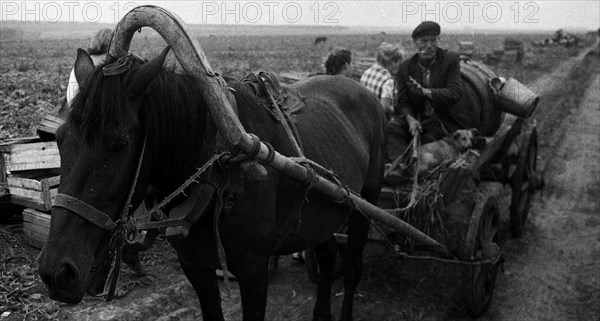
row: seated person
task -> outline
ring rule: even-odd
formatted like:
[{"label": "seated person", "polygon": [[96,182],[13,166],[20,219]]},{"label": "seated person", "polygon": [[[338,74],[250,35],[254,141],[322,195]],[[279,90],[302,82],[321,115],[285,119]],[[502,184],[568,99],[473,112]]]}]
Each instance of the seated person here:
[{"label": "seated person", "polygon": [[331,75],[335,75],[342,74],[340,75],[350,76],[352,71],[352,62],[351,51],[344,49],[340,49],[329,55],[325,63],[326,74]]},{"label": "seated person", "polygon": [[402,62],[397,74],[398,95],[394,110],[395,114],[387,129],[387,162],[391,162],[403,154],[407,148],[414,135],[421,134],[421,145],[438,140],[446,136],[450,132],[462,127],[456,119],[452,108],[460,99],[462,92],[462,85],[459,56],[454,53],[438,48],[440,27],[436,22],[424,21],[411,34],[418,52],[410,58]]},{"label": "seated person", "polygon": [[402,52],[399,47],[383,42],[380,46],[377,53],[377,62],[367,69],[361,77],[360,82],[375,95],[380,101],[389,120],[393,114],[393,102],[396,91],[396,85],[394,77],[402,60]]}]

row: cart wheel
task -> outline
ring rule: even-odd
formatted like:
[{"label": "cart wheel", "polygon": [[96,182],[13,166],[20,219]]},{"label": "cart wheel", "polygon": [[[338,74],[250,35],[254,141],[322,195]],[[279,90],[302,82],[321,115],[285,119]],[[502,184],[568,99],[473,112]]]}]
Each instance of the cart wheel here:
[{"label": "cart wheel", "polygon": [[519,150],[516,168],[511,178],[511,189],[512,191],[510,209],[510,228],[511,234],[514,238],[518,237],[522,234],[524,225],[529,211],[531,199],[536,187],[534,182],[537,169],[537,156],[538,148],[537,131],[535,126],[526,140],[525,139]]},{"label": "cart wheel", "polygon": [[[475,262],[487,259],[499,259],[500,255],[500,249],[497,244],[498,232],[498,220],[499,214],[497,200],[493,197],[489,197],[484,205],[478,204],[474,211],[472,219],[479,220],[476,224],[468,234],[472,236],[467,238],[467,250],[471,251],[471,256],[468,260]],[[478,317],[484,314],[490,305],[493,295],[498,269],[498,262],[489,262],[478,265],[467,265],[463,275],[465,300],[466,304],[465,308],[470,315],[474,317]]]}]

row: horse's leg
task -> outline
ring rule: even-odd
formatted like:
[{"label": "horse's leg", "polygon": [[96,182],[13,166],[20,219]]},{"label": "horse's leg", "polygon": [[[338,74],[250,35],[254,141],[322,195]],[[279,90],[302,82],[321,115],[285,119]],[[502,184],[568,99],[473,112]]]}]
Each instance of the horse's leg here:
[{"label": "horse's leg", "polygon": [[369,228],[369,221],[359,212],[353,210],[348,221],[348,244],[346,252],[343,258],[344,266],[344,297],[340,319],[342,321],[351,321],[353,317],[352,318],[353,301],[356,289],[360,280],[362,272],[362,256]]},{"label": "horse's leg", "polygon": [[180,261],[181,265],[184,272],[189,281],[192,285],[199,299],[203,317],[203,320],[210,321],[223,321],[224,319],[221,306],[221,298],[215,269],[209,269],[188,264],[181,260]]},{"label": "horse's leg", "polygon": [[328,321],[333,320],[333,316],[331,312],[331,290],[334,279],[334,272],[337,250],[337,244],[335,238],[331,238],[330,240],[314,247],[320,272],[319,274],[317,298],[313,312],[313,321]]},{"label": "horse's leg", "polygon": [[265,317],[266,304],[267,300],[268,282],[268,268],[269,256],[260,255],[252,251],[248,251],[242,260],[238,261],[234,269],[232,266],[232,273],[236,276],[240,289],[243,311],[243,321],[263,321]]},{"label": "horse's leg", "polygon": [[199,299],[204,321],[224,321],[221,305],[221,298],[216,271],[216,245],[210,231],[194,227],[187,238],[184,240],[170,243],[176,249],[179,260],[184,273],[196,292]]}]

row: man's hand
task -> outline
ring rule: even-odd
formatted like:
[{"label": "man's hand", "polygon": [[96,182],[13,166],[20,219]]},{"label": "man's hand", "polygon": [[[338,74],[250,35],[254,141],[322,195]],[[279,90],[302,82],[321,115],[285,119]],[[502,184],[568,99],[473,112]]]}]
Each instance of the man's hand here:
[{"label": "man's hand", "polygon": [[429,98],[431,98],[431,90],[427,88],[425,88],[420,84],[411,76],[409,76],[409,80],[407,83],[407,85],[410,91],[416,94],[421,96],[425,96]]},{"label": "man's hand", "polygon": [[409,76],[409,80],[407,83],[407,85],[410,91],[416,94],[421,95],[425,95],[423,94],[423,90],[424,88],[411,76]]},{"label": "man's hand", "polygon": [[422,127],[419,121],[410,115],[406,115],[406,118],[405,118],[409,126],[409,130],[412,136],[413,135],[414,136],[422,132]]}]

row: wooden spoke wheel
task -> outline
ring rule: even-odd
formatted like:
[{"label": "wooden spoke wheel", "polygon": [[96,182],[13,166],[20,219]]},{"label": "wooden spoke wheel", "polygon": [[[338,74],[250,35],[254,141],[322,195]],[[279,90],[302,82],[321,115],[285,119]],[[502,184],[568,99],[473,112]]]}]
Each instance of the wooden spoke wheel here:
[{"label": "wooden spoke wheel", "polygon": [[497,200],[493,197],[489,197],[485,202],[477,205],[474,210],[466,241],[466,251],[471,255],[465,260],[473,262],[483,262],[480,264],[466,265],[463,276],[463,286],[465,297],[465,307],[468,313],[474,317],[478,317],[484,314],[488,308],[491,302],[498,272],[498,264],[501,254],[500,248],[497,244],[499,214]]},{"label": "wooden spoke wheel", "polygon": [[537,171],[537,160],[538,146],[537,131],[535,127],[531,130],[530,135],[526,135],[520,147],[515,171],[512,174],[510,181],[512,191],[510,209],[510,227],[511,235],[516,238],[522,234],[525,223],[530,207],[531,199],[536,187],[534,182]]}]

